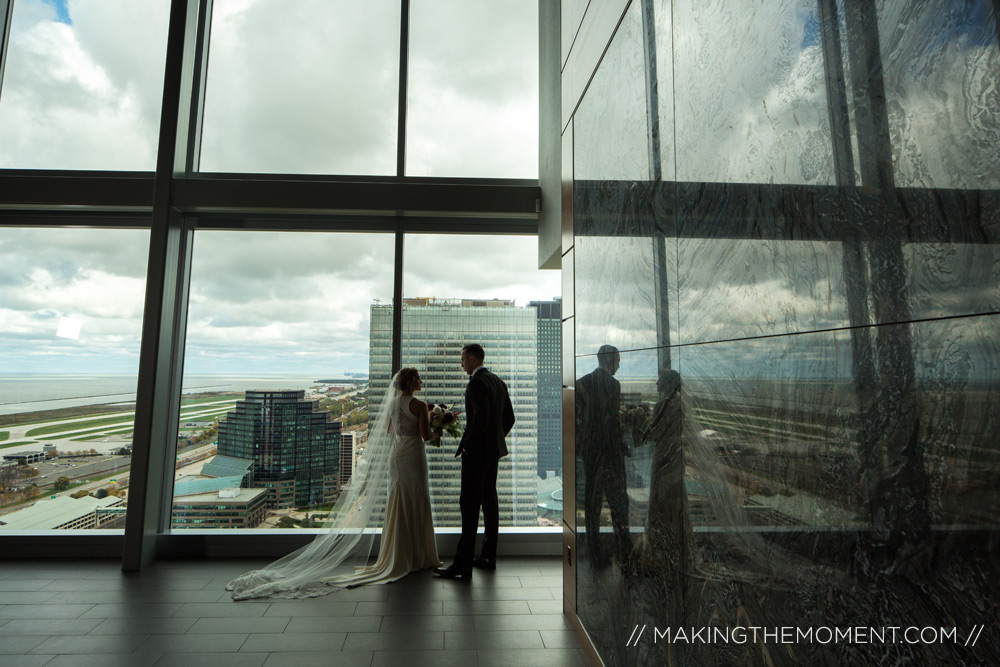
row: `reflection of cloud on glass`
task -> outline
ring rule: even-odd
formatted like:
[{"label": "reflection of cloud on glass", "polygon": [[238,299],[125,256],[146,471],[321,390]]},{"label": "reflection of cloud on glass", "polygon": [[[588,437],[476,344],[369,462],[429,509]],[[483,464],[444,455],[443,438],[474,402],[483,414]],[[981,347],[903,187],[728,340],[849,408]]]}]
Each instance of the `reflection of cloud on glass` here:
[{"label": "reflection of cloud on glass", "polygon": [[1000,172],[995,168],[1000,159],[1000,101],[995,94],[1000,81],[1000,51],[997,44],[994,3],[984,0],[956,3],[949,0],[906,0],[892,3],[878,3],[880,38],[885,76],[885,86],[897,185],[908,187],[967,188],[995,189],[1000,186]]},{"label": "reflection of cloud on glass", "polygon": [[[817,6],[808,0],[790,0],[768,3],[751,13],[738,3],[675,1],[676,23],[672,39],[677,72],[675,110],[678,179],[699,181],[832,184],[832,151],[824,85],[822,53],[816,35],[818,31]],[[670,34],[661,37],[658,48],[670,48]]]},{"label": "reflection of cloud on glass", "polygon": [[849,326],[849,320],[842,271],[842,249],[840,243],[817,241],[773,241],[718,239],[683,239],[678,241],[680,283],[678,290],[680,302],[679,341],[685,343]]},{"label": "reflection of cloud on glass", "polygon": [[[634,2],[623,19],[574,117],[574,134],[588,139],[584,142],[577,142],[574,151],[574,179],[579,180],[649,180],[648,130],[642,37],[641,8]],[[666,142],[671,132],[664,131],[663,136]]]},{"label": "reflection of cloud on glass", "polygon": [[903,246],[904,269],[907,280],[911,316],[915,319],[1000,311],[1000,250],[996,245],[976,244],[955,244],[911,243]]}]

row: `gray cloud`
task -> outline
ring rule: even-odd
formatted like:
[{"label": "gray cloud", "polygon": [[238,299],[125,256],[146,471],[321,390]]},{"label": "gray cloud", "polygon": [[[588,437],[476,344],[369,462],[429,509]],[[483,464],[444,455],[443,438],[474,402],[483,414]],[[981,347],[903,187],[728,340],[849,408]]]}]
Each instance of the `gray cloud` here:
[{"label": "gray cloud", "polygon": [[255,2],[218,3],[214,15],[203,133],[202,169],[208,171],[248,171],[281,173],[360,174],[394,174],[398,75],[398,39],[385,38],[398,33],[398,2],[384,0],[362,3],[333,3],[309,0],[286,3],[260,0]]}]

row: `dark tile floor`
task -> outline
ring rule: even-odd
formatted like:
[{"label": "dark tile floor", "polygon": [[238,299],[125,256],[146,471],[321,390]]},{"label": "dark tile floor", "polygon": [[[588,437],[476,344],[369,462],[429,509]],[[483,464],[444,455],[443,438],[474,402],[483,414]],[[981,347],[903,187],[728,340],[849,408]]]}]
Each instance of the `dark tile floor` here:
[{"label": "dark tile floor", "polygon": [[234,576],[265,563],[245,560],[193,560],[160,562],[139,574],[123,575],[117,561],[0,561],[0,665],[7,667],[35,666],[62,667],[157,667],[354,666],[382,666],[557,667],[585,664],[579,644],[562,613],[561,564],[559,557],[501,558],[496,572],[476,572],[471,583],[442,580],[422,571],[391,585],[364,587],[306,600],[232,602],[223,587]]}]

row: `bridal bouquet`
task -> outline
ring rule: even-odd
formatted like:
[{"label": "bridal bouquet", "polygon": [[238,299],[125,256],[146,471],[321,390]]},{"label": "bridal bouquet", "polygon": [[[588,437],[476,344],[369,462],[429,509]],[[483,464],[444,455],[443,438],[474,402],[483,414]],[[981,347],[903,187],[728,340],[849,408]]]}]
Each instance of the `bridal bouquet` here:
[{"label": "bridal bouquet", "polygon": [[[438,404],[428,403],[430,429],[435,430],[441,430],[456,438],[461,437],[462,433],[459,427],[459,416],[462,411],[453,408],[449,408],[444,404]],[[441,438],[439,437],[427,443],[439,448],[441,444]]]}]

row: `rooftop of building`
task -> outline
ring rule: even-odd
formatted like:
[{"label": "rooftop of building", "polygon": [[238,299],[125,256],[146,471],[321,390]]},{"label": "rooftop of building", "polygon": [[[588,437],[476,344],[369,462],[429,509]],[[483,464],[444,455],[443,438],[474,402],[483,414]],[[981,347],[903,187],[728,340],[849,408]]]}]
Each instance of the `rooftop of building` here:
[{"label": "rooftop of building", "polygon": [[236,476],[244,476],[251,470],[254,464],[253,460],[217,454],[201,468],[201,475],[209,477],[216,477],[220,478]]},{"label": "rooftop of building", "polygon": [[[267,489],[259,488],[233,488],[229,489],[222,489],[212,492],[188,495],[179,498],[175,496],[174,504],[197,505],[202,504],[206,505],[231,504],[241,504],[248,503],[267,493]],[[227,494],[219,495],[224,491],[231,491],[232,495]]]},{"label": "rooftop of building", "polygon": [[110,495],[102,499],[86,496],[76,499],[66,496],[61,496],[39,501],[31,506],[0,517],[0,530],[50,530],[84,517],[95,510],[119,505],[124,502],[121,498]]},{"label": "rooftop of building", "polygon": [[225,489],[241,487],[243,475],[239,475],[223,477],[210,477],[203,475],[185,475],[174,482],[174,497],[190,496],[216,492]]}]

